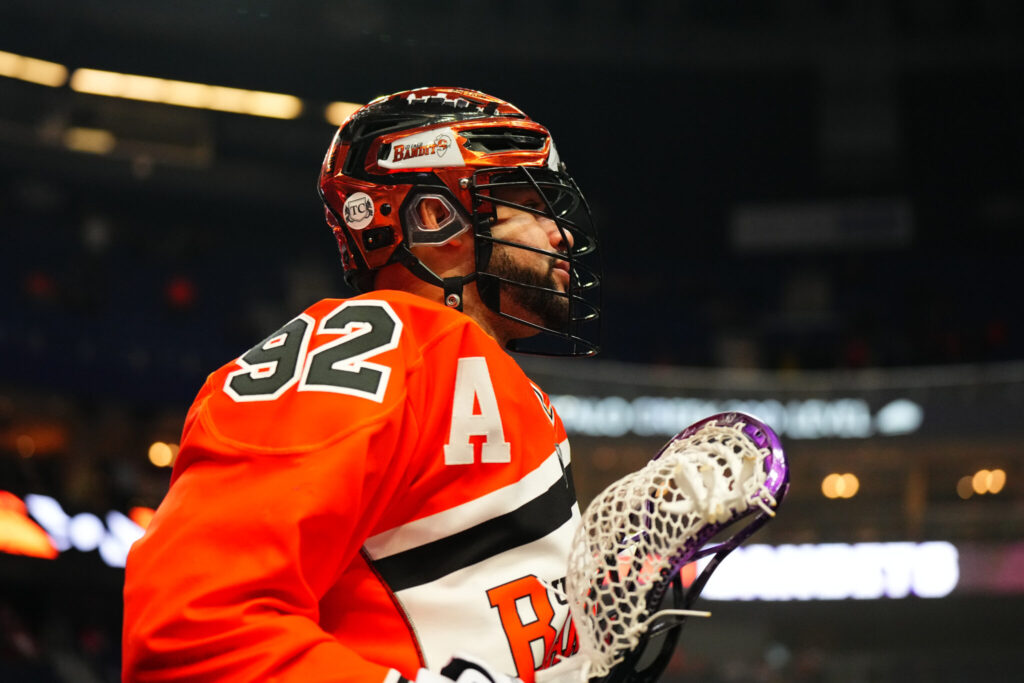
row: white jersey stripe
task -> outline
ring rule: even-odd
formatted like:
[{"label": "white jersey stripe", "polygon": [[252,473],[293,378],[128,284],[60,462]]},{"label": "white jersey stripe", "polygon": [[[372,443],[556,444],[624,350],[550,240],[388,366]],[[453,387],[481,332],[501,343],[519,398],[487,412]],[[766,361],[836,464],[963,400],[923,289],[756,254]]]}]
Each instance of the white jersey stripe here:
[{"label": "white jersey stripe", "polygon": [[546,492],[555,481],[563,477],[563,468],[568,455],[567,441],[559,445],[563,453],[560,460],[558,452],[554,452],[539,466],[517,482],[460,505],[408,523],[368,538],[364,547],[373,559],[380,559],[446,538],[516,509]]}]

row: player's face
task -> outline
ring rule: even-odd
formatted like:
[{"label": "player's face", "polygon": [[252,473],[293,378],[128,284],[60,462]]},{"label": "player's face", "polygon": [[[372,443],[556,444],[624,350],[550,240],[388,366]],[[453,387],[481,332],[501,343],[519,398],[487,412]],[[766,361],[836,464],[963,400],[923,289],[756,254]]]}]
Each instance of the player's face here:
[{"label": "player's face", "polygon": [[[542,290],[546,289],[565,292],[569,289],[570,276],[568,262],[556,254],[566,254],[572,243],[568,233],[563,234],[554,221],[546,217],[511,207],[498,205],[496,209],[497,221],[491,231],[494,238],[549,253],[538,253],[529,249],[501,244],[494,245],[488,271],[500,277],[522,283],[527,286],[502,284],[502,309],[555,330],[565,327],[569,307],[568,299]],[[498,197],[533,209],[544,210],[547,205],[534,189],[527,188],[504,189],[495,193]]]}]

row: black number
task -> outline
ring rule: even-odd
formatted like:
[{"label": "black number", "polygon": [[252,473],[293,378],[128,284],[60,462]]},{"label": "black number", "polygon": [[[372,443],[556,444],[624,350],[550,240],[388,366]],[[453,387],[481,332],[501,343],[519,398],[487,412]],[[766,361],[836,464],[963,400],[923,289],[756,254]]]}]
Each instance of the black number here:
[{"label": "black number", "polygon": [[275,400],[296,381],[301,369],[298,361],[307,346],[312,319],[303,315],[291,321],[245,353],[238,361],[242,368],[230,374],[225,385],[225,392],[237,401]]},{"label": "black number", "polygon": [[325,391],[354,395],[377,401],[382,401],[392,369],[386,366],[370,362],[375,355],[397,347],[402,325],[388,303],[377,301],[350,301],[343,303],[321,322],[316,334],[344,335],[307,354],[314,320],[303,313],[244,354],[237,362],[241,367],[229,375],[224,387],[225,392],[236,401],[263,401],[276,399],[298,382],[298,391]]},{"label": "black number", "polygon": [[320,347],[311,353],[299,390],[329,391],[354,395],[381,401],[385,392],[391,369],[386,366],[368,362],[368,359],[386,350],[396,348],[401,329],[401,323],[390,307],[381,302],[351,301],[343,304],[323,320],[318,333],[345,333],[344,337]]}]

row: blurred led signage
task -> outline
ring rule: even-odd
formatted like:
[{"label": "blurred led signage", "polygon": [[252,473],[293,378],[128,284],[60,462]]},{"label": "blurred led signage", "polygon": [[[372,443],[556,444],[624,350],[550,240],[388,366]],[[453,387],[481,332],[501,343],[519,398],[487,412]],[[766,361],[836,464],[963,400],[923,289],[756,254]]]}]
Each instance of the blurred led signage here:
[{"label": "blurred led signage", "polygon": [[43,529],[29,518],[25,503],[12,493],[0,489],[0,552],[49,559],[56,558],[58,552]]},{"label": "blurred led signage", "polygon": [[[768,546],[750,545],[735,550],[722,562],[705,587],[702,596],[714,600],[824,600],[902,598],[913,596],[924,598],[940,598],[948,595],[957,587],[960,577],[959,553],[956,547],[947,542],[901,543],[816,544]],[[711,558],[698,561],[698,569],[702,569]]]},{"label": "blurred led signage", "polygon": [[[961,581],[961,552],[949,542],[779,545],[750,545],[736,549],[722,562],[701,594],[710,600],[762,600],[769,601],[904,598],[910,596],[940,599],[955,590],[1019,593],[1019,582],[991,584],[991,567],[1006,564],[1009,572],[1019,577],[1019,570],[1010,569],[1012,557],[1024,556],[1015,545],[1005,550],[968,549],[966,565],[983,564],[983,581],[967,576]],[[11,493],[0,491],[0,552],[55,559],[63,551],[97,552],[110,567],[124,567],[129,548],[141,535],[153,511],[144,507],[131,511],[132,517],[110,510],[103,518],[88,512],[69,515],[55,498],[29,493],[23,502]],[[696,570],[702,570],[710,558],[684,568],[684,580],[690,584]],[[1020,567],[1019,557],[1011,566]]]},{"label": "blurred led signage", "polygon": [[104,563],[112,567],[124,567],[128,551],[132,543],[143,535],[143,528],[123,513],[116,511],[107,512],[103,520],[91,513],[67,514],[59,502],[51,497],[29,493],[25,498],[25,506],[30,516],[46,533],[54,550],[53,555],[73,548],[83,552],[98,551]]},{"label": "blurred led signage", "polygon": [[892,400],[873,413],[867,400],[859,398],[814,399],[781,401],[728,399],[724,400],[642,396],[630,399],[619,396],[591,397],[562,394],[551,398],[569,433],[589,436],[620,437],[625,435],[668,437],[674,435],[683,427],[714,413],[737,411],[755,415],[769,424],[781,435],[796,439],[812,439],[835,438],[850,439],[911,434],[919,429],[924,419],[924,410],[918,403],[904,398]]}]

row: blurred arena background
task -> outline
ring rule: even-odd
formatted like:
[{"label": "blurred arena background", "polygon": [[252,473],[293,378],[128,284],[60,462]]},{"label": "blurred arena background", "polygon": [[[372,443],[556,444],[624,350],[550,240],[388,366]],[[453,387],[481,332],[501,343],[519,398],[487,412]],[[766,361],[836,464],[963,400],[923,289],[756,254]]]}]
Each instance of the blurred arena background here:
[{"label": "blurred arena background", "polygon": [[605,346],[599,361],[525,362],[554,399],[571,433],[581,502],[650,457],[668,436],[700,417],[732,407],[757,413],[782,432],[793,462],[794,487],[778,519],[724,565],[702,601],[715,618],[689,624],[665,681],[1018,681],[1024,644],[1024,310],[1016,235],[1024,224],[1024,5],[1013,0],[773,0],[554,0],[413,2],[238,0],[143,3],[126,0],[4,0],[0,5],[0,307],[0,681],[119,681],[120,590],[124,554],[165,492],[184,412],[207,374],[319,297],[348,295],[314,187],[319,164],[344,105],[418,85],[464,85],[507,98],[549,126],[598,217],[605,264]]}]

